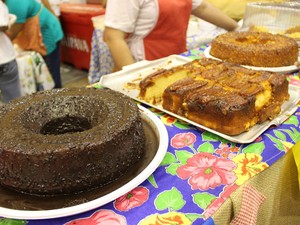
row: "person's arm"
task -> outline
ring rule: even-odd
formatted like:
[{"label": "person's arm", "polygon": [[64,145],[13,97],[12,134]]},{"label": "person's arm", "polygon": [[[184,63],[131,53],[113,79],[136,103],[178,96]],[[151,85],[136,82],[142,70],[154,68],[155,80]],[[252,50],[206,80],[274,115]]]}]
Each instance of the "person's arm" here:
[{"label": "person's arm", "polygon": [[225,14],[220,10],[208,2],[204,0],[203,0],[202,4],[192,11],[192,14],[206,21],[224,29],[228,31],[232,31],[238,28],[238,26],[237,22]]},{"label": "person's arm", "polygon": [[105,27],[104,34],[104,41],[108,46],[110,50],[115,66],[117,70],[121,70],[123,66],[129,65],[134,63],[135,62],[133,58],[130,50],[127,44],[126,39],[127,33],[124,32],[113,28],[107,27]]},{"label": "person's arm", "polygon": [[52,14],[56,16],[56,15],[50,4],[48,0],[41,0],[41,2]]},{"label": "person's arm", "polygon": [[6,31],[7,36],[12,40],[14,40],[22,29],[24,25],[25,24],[20,23],[16,23],[12,25],[9,29],[9,30]]}]

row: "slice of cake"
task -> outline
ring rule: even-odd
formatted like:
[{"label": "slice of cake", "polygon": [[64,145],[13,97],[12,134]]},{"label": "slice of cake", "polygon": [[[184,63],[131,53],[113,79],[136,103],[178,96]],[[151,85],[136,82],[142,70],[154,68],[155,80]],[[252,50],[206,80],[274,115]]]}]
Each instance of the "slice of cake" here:
[{"label": "slice of cake", "polygon": [[[159,99],[163,108],[207,127],[228,135],[236,135],[248,130],[254,125],[275,117],[280,113],[283,102],[289,99],[288,88],[288,82],[284,75],[270,72],[250,70],[232,63],[223,62],[211,59],[200,59],[174,68],[150,75],[140,83],[140,98],[150,103],[157,102]],[[146,81],[152,80],[147,87]],[[175,78],[171,78],[173,73]],[[142,94],[147,92],[147,96]]]}]

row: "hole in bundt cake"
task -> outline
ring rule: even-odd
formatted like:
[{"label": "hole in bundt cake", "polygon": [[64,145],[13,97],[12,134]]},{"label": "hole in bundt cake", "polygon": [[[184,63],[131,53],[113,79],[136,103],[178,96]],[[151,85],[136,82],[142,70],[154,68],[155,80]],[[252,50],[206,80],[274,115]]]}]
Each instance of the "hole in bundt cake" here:
[{"label": "hole in bundt cake", "polygon": [[[21,120],[25,129],[36,134],[49,135],[55,135],[57,136],[65,134],[73,134],[89,130],[98,125],[104,123],[107,119],[108,105],[103,103],[103,101],[98,99],[94,96],[67,96],[63,97],[57,97],[41,101],[31,105],[21,112]],[[92,110],[86,110],[88,109],[94,109]]]},{"label": "hole in bundt cake", "polygon": [[58,135],[68,133],[72,133],[85,131],[91,129],[92,127],[88,119],[86,118],[70,116],[67,115],[66,117],[57,118],[52,120],[48,122],[41,128],[40,133],[46,135]]}]

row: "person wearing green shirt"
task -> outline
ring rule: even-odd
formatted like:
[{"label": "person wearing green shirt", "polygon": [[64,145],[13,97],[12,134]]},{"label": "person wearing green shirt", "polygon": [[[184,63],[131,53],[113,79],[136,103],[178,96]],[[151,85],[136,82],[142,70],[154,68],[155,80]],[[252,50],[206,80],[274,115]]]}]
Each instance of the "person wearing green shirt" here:
[{"label": "person wearing green shirt", "polygon": [[6,0],[4,1],[8,8],[10,13],[16,15],[17,17],[16,23],[11,27],[10,32],[10,36],[12,40],[16,37],[21,30],[27,19],[28,19],[39,14],[39,19],[41,32],[44,44],[46,46],[47,52],[45,56],[43,56],[49,70],[52,76],[55,83],[55,88],[61,88],[62,86],[61,82],[60,65],[60,43],[63,38],[63,31],[60,22],[57,17],[50,12],[47,8],[40,3],[35,0]]}]

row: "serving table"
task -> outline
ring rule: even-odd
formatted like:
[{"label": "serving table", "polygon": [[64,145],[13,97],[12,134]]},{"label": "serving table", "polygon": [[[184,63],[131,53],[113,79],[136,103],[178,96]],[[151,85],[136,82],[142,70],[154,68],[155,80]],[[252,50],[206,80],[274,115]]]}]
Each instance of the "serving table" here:
[{"label": "serving table", "polygon": [[[106,204],[92,210],[79,212],[68,216],[49,219],[20,220],[4,218],[0,219],[0,223],[10,222],[14,224],[40,225],[67,224],[130,225],[171,224],[194,225],[205,224],[214,224],[212,217],[230,196],[247,181],[254,178],[264,171],[267,172],[269,167],[285,156],[294,145],[300,141],[300,101],[297,110],[288,119],[278,126],[272,126],[254,141],[246,144],[234,143],[207,131],[192,126],[156,109],[148,107],[162,122],[168,131],[169,141],[167,152],[159,166],[151,176],[126,194]],[[203,52],[206,46],[204,45],[199,48],[184,52],[183,56],[194,58],[203,57]],[[287,75],[292,85],[298,86],[300,92],[300,81],[298,73]],[[102,88],[97,83],[94,88]]]}]

